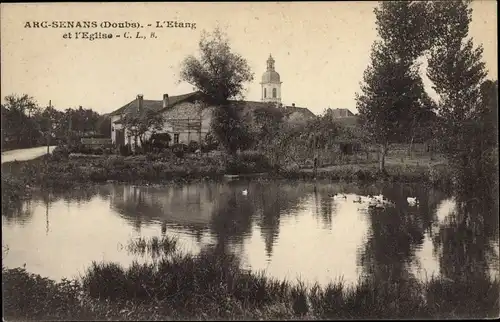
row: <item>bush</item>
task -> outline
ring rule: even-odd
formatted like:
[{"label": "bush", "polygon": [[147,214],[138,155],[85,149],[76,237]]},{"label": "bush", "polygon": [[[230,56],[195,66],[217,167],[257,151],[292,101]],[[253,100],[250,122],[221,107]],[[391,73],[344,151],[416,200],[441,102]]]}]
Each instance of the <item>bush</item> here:
[{"label": "bush", "polygon": [[63,160],[67,160],[69,156],[70,152],[70,151],[67,147],[63,146],[58,146],[52,151],[51,158],[53,160],[58,161]]},{"label": "bush", "polygon": [[195,153],[199,148],[200,150],[200,146],[198,142],[194,141],[190,141],[188,146],[187,147],[187,151],[190,153]]},{"label": "bush", "polygon": [[172,146],[172,152],[179,158],[183,158],[183,157],[185,153],[188,149],[188,147],[184,144],[176,144]]},{"label": "bush", "polygon": [[130,147],[127,143],[126,145],[121,145],[119,148],[119,152],[121,156],[129,156],[131,152]]}]

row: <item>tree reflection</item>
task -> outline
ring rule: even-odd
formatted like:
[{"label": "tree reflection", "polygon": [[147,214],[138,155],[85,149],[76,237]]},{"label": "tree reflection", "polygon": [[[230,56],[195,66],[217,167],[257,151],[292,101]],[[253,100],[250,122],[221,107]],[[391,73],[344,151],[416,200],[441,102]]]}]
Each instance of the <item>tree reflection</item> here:
[{"label": "tree reflection", "polygon": [[[221,195],[214,210],[210,227],[211,233],[216,236],[218,248],[225,251],[229,242],[233,250],[241,247],[245,238],[251,234],[254,223],[260,227],[260,236],[264,239],[266,255],[271,258],[273,250],[273,246],[279,234],[281,221],[281,216],[295,213],[302,201],[307,195],[306,190],[303,184],[293,186],[288,184],[256,182],[245,183],[241,182],[233,182],[226,186],[227,190]],[[249,194],[243,195],[242,190],[247,190]]]},{"label": "tree reflection", "polygon": [[2,216],[5,220],[6,224],[18,223],[29,222],[33,216],[33,206],[31,200],[25,200],[23,201],[19,201],[13,202],[7,207],[2,207]]},{"label": "tree reflection", "polygon": [[498,216],[495,205],[487,198],[477,197],[477,194],[472,194],[455,196],[455,209],[439,226],[438,232],[434,237],[435,252],[439,257],[439,263],[442,276],[455,281],[465,281],[469,279],[486,279],[491,277],[490,270],[499,270],[493,265],[498,262]]},{"label": "tree reflection", "polygon": [[264,240],[267,258],[272,258],[273,247],[279,235],[280,231],[281,217],[296,213],[303,201],[307,196],[307,191],[304,184],[298,184],[293,186],[288,184],[280,184],[278,181],[273,183],[257,183],[255,186],[255,191],[259,191],[258,197],[254,201],[260,215],[260,219],[258,223],[261,235]]},{"label": "tree reflection", "polygon": [[320,217],[324,226],[331,231],[332,227],[332,223],[333,217],[336,212],[336,203],[334,203],[332,197],[328,191],[324,189],[320,189],[315,185],[313,189],[313,195],[315,206],[315,215]]},{"label": "tree reflection", "polygon": [[255,212],[254,201],[255,197],[252,193],[248,196],[244,196],[239,189],[231,188],[232,183],[218,198],[211,217],[210,226],[210,232],[216,239],[216,245],[215,250],[222,254],[228,254],[228,247],[230,243],[239,244],[243,244],[243,239],[251,233],[251,229]]},{"label": "tree reflection", "polygon": [[[395,281],[400,282],[416,279],[409,269],[413,266],[417,265],[415,253],[417,249],[421,248],[424,240],[425,231],[432,227],[432,213],[437,205],[429,200],[428,193],[422,190],[414,190],[410,187],[394,185],[383,187],[382,192],[386,198],[394,203],[395,207],[377,208],[368,208],[368,213],[371,224],[369,236],[364,249],[360,257],[360,261],[363,268],[365,277],[379,281]],[[419,207],[409,207],[407,200],[407,196],[416,196],[419,201]]]}]

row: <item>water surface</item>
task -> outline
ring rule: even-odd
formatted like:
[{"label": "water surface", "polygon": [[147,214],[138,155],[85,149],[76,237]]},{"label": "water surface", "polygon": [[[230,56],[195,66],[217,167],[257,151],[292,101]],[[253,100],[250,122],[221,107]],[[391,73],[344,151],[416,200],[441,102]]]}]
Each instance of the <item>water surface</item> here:
[{"label": "water surface", "polygon": [[[265,271],[270,276],[292,280],[299,278],[305,281],[324,283],[340,279],[355,284],[360,276],[371,276],[379,279],[402,278],[424,279],[440,274],[452,280],[473,274],[494,275],[498,270],[498,232],[487,228],[484,219],[463,220],[454,198],[440,191],[420,186],[388,184],[365,186],[277,181],[265,182],[234,181],[221,183],[201,183],[160,187],[109,184],[86,190],[74,190],[62,195],[36,193],[31,200],[2,215],[4,263],[8,268],[26,265],[27,270],[51,278],[76,277],[93,261],[114,261],[128,266],[135,260],[148,260],[129,253],[123,248],[131,238],[168,235],[179,237],[182,251],[195,253],[207,246],[237,254],[245,267]],[[395,205],[384,209],[371,208],[367,203],[358,203],[358,196],[383,195]],[[417,197],[419,206],[409,206],[406,197]]]}]

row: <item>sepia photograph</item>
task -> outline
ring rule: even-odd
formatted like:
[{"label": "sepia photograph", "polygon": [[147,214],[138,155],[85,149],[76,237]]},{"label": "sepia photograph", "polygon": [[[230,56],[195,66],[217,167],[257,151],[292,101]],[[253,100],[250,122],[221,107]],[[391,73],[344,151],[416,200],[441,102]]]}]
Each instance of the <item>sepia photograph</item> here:
[{"label": "sepia photograph", "polygon": [[5,321],[48,320],[129,321],[174,320],[277,320],[490,319],[500,317],[497,2],[493,0],[401,1],[157,2],[0,3],[2,270],[2,316]]}]

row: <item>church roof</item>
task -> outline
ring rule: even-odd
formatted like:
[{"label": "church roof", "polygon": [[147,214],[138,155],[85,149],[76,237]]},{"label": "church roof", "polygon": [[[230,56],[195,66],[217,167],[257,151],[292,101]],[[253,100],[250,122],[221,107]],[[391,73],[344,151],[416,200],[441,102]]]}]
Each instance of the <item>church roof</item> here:
[{"label": "church roof", "polygon": [[268,60],[267,61],[267,69],[262,76],[262,83],[281,83],[280,78],[280,74],[275,71],[275,67],[274,65],[275,61],[271,55],[270,53]]},{"label": "church roof", "polygon": [[265,72],[264,72],[262,76],[262,83],[280,83],[280,74],[275,71],[269,70]]}]

